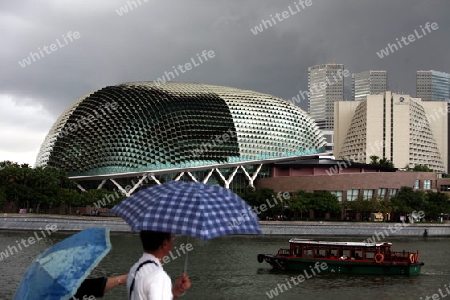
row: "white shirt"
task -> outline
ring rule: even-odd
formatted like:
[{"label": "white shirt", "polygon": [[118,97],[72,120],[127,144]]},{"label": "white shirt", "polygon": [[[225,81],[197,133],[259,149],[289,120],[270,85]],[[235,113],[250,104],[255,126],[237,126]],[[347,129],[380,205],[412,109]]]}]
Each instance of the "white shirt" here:
[{"label": "white shirt", "polygon": [[168,274],[164,271],[158,258],[151,254],[144,253],[137,263],[131,267],[127,281],[127,292],[128,296],[132,281],[135,276],[136,268],[142,263],[148,260],[154,261],[157,264],[152,263],[148,263],[142,266],[137,273],[132,294],[130,300],[173,300],[172,287],[172,283]]}]

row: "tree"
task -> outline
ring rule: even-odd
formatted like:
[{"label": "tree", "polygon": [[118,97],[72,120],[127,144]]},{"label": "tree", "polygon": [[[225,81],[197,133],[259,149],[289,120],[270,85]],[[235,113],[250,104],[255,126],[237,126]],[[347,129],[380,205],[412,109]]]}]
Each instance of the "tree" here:
[{"label": "tree", "polygon": [[372,155],[371,157],[370,155],[370,165],[393,168],[394,166],[393,162],[385,157],[381,158],[381,159],[377,156],[376,155]]},{"label": "tree", "polygon": [[446,194],[438,192],[427,192],[426,195],[426,201],[424,209],[425,215],[427,218],[434,219],[436,220],[441,214],[445,214],[450,213],[450,202],[449,198]]},{"label": "tree", "polygon": [[379,164],[378,159],[379,161],[379,157],[375,155],[371,155],[370,158],[371,161],[370,162],[371,165],[377,165]]},{"label": "tree", "polygon": [[428,165],[424,165],[418,164],[420,165],[415,165],[413,169],[412,170],[412,171],[417,172],[432,172],[434,171],[427,166]]},{"label": "tree", "polygon": [[346,203],[348,208],[352,210],[357,213],[356,219],[360,219],[359,215],[362,214],[366,215],[371,212],[372,212],[372,204],[370,200],[364,199],[361,197],[357,197],[359,198],[353,201],[347,201]]},{"label": "tree", "polygon": [[5,202],[6,200],[6,194],[3,188],[1,186],[0,188],[0,211],[3,211]]},{"label": "tree", "polygon": [[320,217],[327,213],[335,213],[340,212],[342,208],[337,197],[329,192],[325,191],[315,191],[309,194],[308,208],[314,211],[314,213],[319,213]]},{"label": "tree", "polygon": [[289,200],[289,210],[294,214],[293,218],[298,218],[300,213],[300,218],[303,218],[303,213],[304,213],[308,212],[309,208],[309,202],[308,193],[302,190],[298,190]]},{"label": "tree", "polygon": [[253,188],[249,187],[243,194],[240,194],[241,198],[247,202],[252,208],[256,208],[256,211],[260,214],[257,216],[261,219],[265,219],[267,217],[271,217],[275,215],[283,214],[286,204],[280,199],[278,199],[273,189],[264,188],[257,190]]},{"label": "tree", "polygon": [[381,160],[380,158],[379,164],[381,167],[385,167],[394,168],[394,166],[393,162],[385,157],[384,156]]},{"label": "tree", "polygon": [[34,208],[37,213],[42,208],[47,208],[51,206],[56,206],[62,203],[67,204],[68,200],[70,203],[72,197],[67,198],[68,190],[71,190],[70,195],[77,195],[76,185],[73,181],[69,180],[65,171],[63,170],[51,167],[44,167],[32,168],[27,164],[19,164],[8,161],[0,162],[0,187],[4,192],[4,201],[14,204],[18,208]]},{"label": "tree", "polygon": [[384,197],[378,199],[379,205],[379,211],[383,214],[386,221],[386,216],[387,214],[392,212],[393,210],[393,206],[391,200],[388,198],[384,198]]},{"label": "tree", "polygon": [[401,187],[400,191],[395,197],[391,198],[392,205],[394,213],[398,216],[399,215],[406,215],[414,211],[425,210],[426,203],[426,199],[425,194],[421,191],[415,191],[409,187]]}]

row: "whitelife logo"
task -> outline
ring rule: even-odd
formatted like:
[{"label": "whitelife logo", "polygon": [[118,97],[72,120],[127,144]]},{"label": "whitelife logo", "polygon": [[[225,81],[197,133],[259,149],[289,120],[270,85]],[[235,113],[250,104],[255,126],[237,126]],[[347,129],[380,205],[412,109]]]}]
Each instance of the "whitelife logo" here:
[{"label": "whitelife logo", "polygon": [[127,1],[127,4],[123,6],[116,9],[116,13],[120,16],[122,16],[127,13],[132,11],[136,8],[143,5],[143,3],[146,3],[150,1],[148,0],[138,0],[134,1]]},{"label": "whitelife logo", "polygon": [[437,23],[435,22],[432,23],[428,22],[425,25],[425,29],[421,24],[420,27],[423,34],[424,35],[420,35],[420,33],[416,30],[414,30],[414,34],[411,34],[406,37],[402,36],[400,40],[396,37],[397,44],[392,44],[388,43],[388,46],[385,48],[376,53],[379,57],[381,59],[396,51],[400,50],[399,49],[398,47],[402,48],[402,42],[404,46],[406,46],[415,41],[427,35],[427,33],[431,33],[432,31],[430,30],[436,30],[439,28]]},{"label": "whitelife logo", "polygon": [[[13,250],[17,253],[25,248],[26,248],[45,238],[58,230],[57,225],[55,224],[47,224],[45,227],[45,231],[43,230],[40,231],[42,237],[40,237],[38,232],[36,230],[34,233],[34,237],[32,236],[25,240],[26,239],[21,239],[21,241],[16,241],[17,245],[15,246],[11,246],[9,245],[6,250],[0,252],[0,261],[1,261],[7,258],[11,255],[11,257],[14,253]],[[9,249],[9,254],[8,252]],[[23,244],[23,248],[22,247]]]},{"label": "whitelife logo", "polygon": [[193,57],[191,57],[191,62],[188,62],[183,65],[179,64],[177,67],[173,66],[173,72],[171,71],[165,71],[164,75],[158,78],[153,82],[158,85],[161,84],[166,83],[166,81],[172,80],[181,75],[178,71],[179,71],[183,74],[190,70],[194,67],[197,67],[204,63],[208,61],[208,58],[211,59],[215,57],[215,54],[213,50],[203,50],[201,56],[198,52],[197,55],[197,60]]},{"label": "whitelife logo", "polygon": [[290,195],[289,192],[278,192],[276,199],[274,195],[272,195],[272,199],[274,202],[273,206],[270,202],[269,199],[265,199],[267,204],[261,204],[260,206],[248,207],[246,211],[244,210],[237,218],[233,218],[228,222],[229,226],[233,228],[239,226],[248,220],[252,220],[254,219],[263,212],[264,212],[269,208],[275,207],[278,203],[282,204],[286,200],[290,199]]},{"label": "whitelife logo", "polygon": [[62,38],[64,42],[61,42],[59,38],[56,39],[56,43],[54,43],[49,46],[46,45],[42,47],[42,50],[39,46],[38,48],[38,52],[30,52],[29,56],[24,59],[23,60],[18,62],[21,67],[24,68],[32,63],[37,61],[44,57],[46,55],[48,55],[67,45],[71,42],[80,38],[80,32],[76,31],[72,33],[72,31],[69,31],[66,35],[62,34]]},{"label": "whitelife logo", "polygon": [[284,284],[278,283],[277,287],[267,292],[266,293],[266,294],[270,300],[271,299],[279,295],[285,291],[287,291],[293,288],[293,286],[291,282],[296,286],[301,283],[308,279],[312,278],[314,276],[318,275],[323,271],[327,270],[328,269],[328,265],[324,262],[320,263],[316,262],[314,266],[314,268],[311,264],[309,267],[312,274],[312,275],[309,274],[306,269],[304,270],[303,271],[305,275],[299,275],[295,277],[293,276],[289,279],[286,278],[286,284]]},{"label": "whitelife logo", "polygon": [[276,13],[275,16],[271,15],[269,20],[261,20],[261,23],[253,28],[250,28],[251,32],[255,35],[259,34],[257,33],[262,33],[264,30],[277,24],[277,19],[279,23],[280,22],[300,12],[308,7],[312,5],[312,0],[299,0],[298,2],[294,2],[295,9],[293,9],[289,4],[288,9],[289,10],[284,11],[281,13]]}]

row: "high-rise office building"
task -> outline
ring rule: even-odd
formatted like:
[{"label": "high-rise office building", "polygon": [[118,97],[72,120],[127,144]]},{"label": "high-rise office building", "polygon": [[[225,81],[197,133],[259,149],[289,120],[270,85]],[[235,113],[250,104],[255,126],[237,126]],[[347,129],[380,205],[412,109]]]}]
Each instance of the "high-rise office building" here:
[{"label": "high-rise office building", "polygon": [[359,101],[339,101],[335,103],[335,112],[334,153],[337,158],[351,160],[357,162],[370,163],[372,155],[389,159],[398,168],[413,167],[417,165],[426,165],[437,172],[446,173],[448,157],[447,110],[447,101],[423,101],[419,98],[413,98],[408,95],[397,94],[388,91],[381,94],[367,96],[365,100]]},{"label": "high-rise office building", "polygon": [[320,129],[325,130],[333,130],[334,116],[334,101],[340,101],[344,99],[344,81],[343,74],[344,68],[342,64],[323,64],[314,66],[308,68],[309,75],[308,77],[309,99],[308,113],[315,120]]},{"label": "high-rise office building", "polygon": [[342,64],[337,64],[331,63],[313,66],[308,68],[308,80],[309,96],[308,113],[315,121],[318,126],[322,131],[327,142],[326,149],[331,151],[333,147],[334,107],[334,101],[342,101],[344,98],[344,68]]},{"label": "high-rise office building", "polygon": [[425,101],[441,101],[450,99],[450,74],[448,73],[430,70],[428,71],[416,71],[416,97],[420,98]]},{"label": "high-rise office building", "polygon": [[352,76],[352,100],[363,100],[369,95],[374,95],[382,93],[387,90],[387,75],[386,71],[375,71],[371,70],[366,72],[354,73]]}]

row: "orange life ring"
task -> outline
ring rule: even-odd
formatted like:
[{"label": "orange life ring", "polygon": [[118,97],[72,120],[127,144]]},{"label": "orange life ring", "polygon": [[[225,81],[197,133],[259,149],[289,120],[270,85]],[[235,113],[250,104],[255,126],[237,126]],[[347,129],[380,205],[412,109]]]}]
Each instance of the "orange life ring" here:
[{"label": "orange life ring", "polygon": [[414,256],[415,260],[415,263],[418,263],[419,262],[418,255],[419,254],[415,254]]},{"label": "orange life ring", "polygon": [[410,263],[414,263],[415,261],[415,255],[411,253],[409,256]]},{"label": "orange life ring", "polygon": [[379,253],[377,254],[376,254],[374,258],[376,263],[382,263],[384,260],[384,255]]}]

